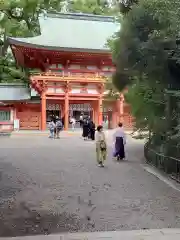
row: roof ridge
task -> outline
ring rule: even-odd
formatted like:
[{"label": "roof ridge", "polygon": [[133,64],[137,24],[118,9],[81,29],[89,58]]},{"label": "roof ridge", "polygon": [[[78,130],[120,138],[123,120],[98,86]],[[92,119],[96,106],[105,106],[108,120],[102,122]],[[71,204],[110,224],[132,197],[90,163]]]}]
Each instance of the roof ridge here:
[{"label": "roof ridge", "polygon": [[113,16],[97,15],[93,14],[79,13],[66,13],[56,12],[58,13],[54,12],[49,12],[48,14],[47,12],[47,17],[51,18],[55,18],[70,19],[81,20],[94,21],[109,22],[113,22],[115,21],[115,17]]}]

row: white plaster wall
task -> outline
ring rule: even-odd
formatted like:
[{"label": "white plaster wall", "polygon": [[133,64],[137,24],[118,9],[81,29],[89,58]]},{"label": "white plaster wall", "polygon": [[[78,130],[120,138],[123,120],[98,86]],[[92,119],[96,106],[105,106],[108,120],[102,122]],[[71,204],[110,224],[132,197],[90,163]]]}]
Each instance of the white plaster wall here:
[{"label": "white plaster wall", "polygon": [[99,68],[97,66],[93,65],[89,65],[88,64],[87,69],[92,70],[97,70]]},{"label": "white plaster wall", "polygon": [[89,84],[87,85],[88,93],[91,94],[98,94],[99,93],[97,87],[97,85],[93,84]]},{"label": "white plaster wall", "polygon": [[81,93],[81,88],[74,88],[69,92],[75,94]]},{"label": "white plaster wall", "polygon": [[56,68],[56,64],[52,64],[49,68],[49,69]]},{"label": "white plaster wall", "polygon": [[81,92],[81,90],[82,86],[79,84],[73,84],[71,85],[71,89],[70,93],[77,94]]},{"label": "white plaster wall", "polygon": [[97,89],[88,89],[88,93],[91,94],[98,94],[98,93]]},{"label": "white plaster wall", "polygon": [[[84,87],[87,89],[87,93],[92,94],[98,94],[98,90],[96,85],[94,84],[88,84],[88,85]],[[70,93],[77,94],[81,93],[81,91],[83,87],[84,86],[79,85],[81,84],[78,84],[70,86],[72,87],[72,91],[71,89]]]},{"label": "white plaster wall", "polygon": [[55,93],[55,89],[53,88],[48,88],[47,91],[47,93]]},{"label": "white plaster wall", "polygon": [[69,66],[68,69],[80,69],[80,65],[77,65],[73,64]]},{"label": "white plaster wall", "polygon": [[56,88],[55,91],[55,93],[64,93],[64,90],[61,88]]},{"label": "white plaster wall", "polygon": [[35,89],[31,88],[31,96],[38,96],[39,95],[37,91]]},{"label": "white plaster wall", "polygon": [[57,81],[56,86],[62,88],[63,87],[62,83],[58,83]]}]

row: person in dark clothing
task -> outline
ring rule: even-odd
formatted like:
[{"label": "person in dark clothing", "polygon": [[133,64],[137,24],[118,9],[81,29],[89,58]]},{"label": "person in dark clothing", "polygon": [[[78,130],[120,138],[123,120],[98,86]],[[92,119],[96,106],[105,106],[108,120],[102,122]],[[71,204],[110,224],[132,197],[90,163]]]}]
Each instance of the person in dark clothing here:
[{"label": "person in dark clothing", "polygon": [[125,158],[125,153],[123,139],[122,137],[116,137],[115,146],[116,151],[114,156],[117,157],[117,160],[121,160]]},{"label": "person in dark clothing", "polygon": [[114,145],[114,157],[116,157],[118,161],[124,159],[125,159],[125,150],[124,146],[126,143],[126,137],[125,132],[124,132],[122,123],[120,123],[119,122],[118,127],[113,135]]},{"label": "person in dark clothing", "polygon": [[83,122],[83,133],[82,135],[85,141],[86,139],[87,141],[89,132],[89,127],[87,119],[84,119]]},{"label": "person in dark clothing", "polygon": [[95,138],[95,125],[93,121],[91,121],[90,124],[90,136],[91,140],[93,140],[94,142]]},{"label": "person in dark clothing", "polygon": [[62,124],[64,128],[64,122],[65,118],[63,116],[62,119]]},{"label": "person in dark clothing", "polygon": [[[55,125],[56,123],[56,116],[54,115],[52,115],[51,119],[54,123]],[[54,139],[56,135],[56,126],[54,129]]]},{"label": "person in dark clothing", "polygon": [[88,139],[92,138],[91,137],[91,120],[89,115],[87,119],[88,129]]},{"label": "person in dark clothing", "polygon": [[82,112],[79,119],[80,127],[81,129],[83,126],[83,115]]}]

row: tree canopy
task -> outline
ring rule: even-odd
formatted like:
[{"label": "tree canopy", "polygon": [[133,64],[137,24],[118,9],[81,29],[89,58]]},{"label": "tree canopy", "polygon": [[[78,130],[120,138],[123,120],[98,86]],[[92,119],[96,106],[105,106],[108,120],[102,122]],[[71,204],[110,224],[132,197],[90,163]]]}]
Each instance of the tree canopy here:
[{"label": "tree canopy", "polygon": [[166,95],[165,92],[170,87],[178,86],[178,80],[172,73],[171,69],[176,66],[178,62],[175,56],[179,55],[177,43],[177,37],[179,33],[180,13],[180,2],[175,0],[170,1],[166,0],[139,0],[138,2],[134,0],[134,4],[130,1],[130,6],[127,11],[125,11],[123,19],[121,23],[121,30],[117,34],[112,45],[113,57],[117,67],[116,72],[113,77],[113,82],[116,87],[121,90],[128,86],[128,92],[126,95],[126,99],[131,106],[133,115],[136,119],[137,126],[142,129],[146,128],[152,131],[164,131],[162,122],[165,122]]},{"label": "tree canopy", "polygon": [[98,15],[109,15],[113,14],[116,8],[115,8],[117,3],[115,2],[117,1],[112,1],[114,2],[110,5],[109,1],[105,0],[75,0],[70,2],[68,7],[70,12],[75,12],[88,13]]},{"label": "tree canopy", "polygon": [[117,5],[118,5],[116,0],[110,2],[105,0],[74,0],[70,1],[56,0],[33,0],[29,1],[25,0],[18,1],[14,0],[10,0],[8,1],[0,1],[0,82],[28,81],[28,69],[21,69],[16,66],[14,59],[11,52],[8,47],[7,40],[6,42],[7,36],[18,37],[29,37],[38,35],[40,32],[38,19],[40,14],[45,14],[49,11],[50,12],[58,12],[62,11],[73,12],[89,13],[101,15],[112,15],[118,10]]},{"label": "tree canopy", "polygon": [[62,1],[56,0],[33,0],[29,1],[23,0],[19,1],[13,0],[6,1],[0,1],[0,82],[27,81],[28,79],[28,71],[17,68],[13,57],[11,52],[8,48],[7,40],[7,36],[19,37],[23,37],[34,36],[39,34],[39,24],[38,19],[40,14],[45,14],[49,10],[54,10],[56,11],[61,10],[62,5]]},{"label": "tree canopy", "polygon": [[120,10],[121,13],[124,14],[128,13],[131,9],[133,5],[133,4],[137,4],[138,2],[138,0],[120,0],[119,4]]}]

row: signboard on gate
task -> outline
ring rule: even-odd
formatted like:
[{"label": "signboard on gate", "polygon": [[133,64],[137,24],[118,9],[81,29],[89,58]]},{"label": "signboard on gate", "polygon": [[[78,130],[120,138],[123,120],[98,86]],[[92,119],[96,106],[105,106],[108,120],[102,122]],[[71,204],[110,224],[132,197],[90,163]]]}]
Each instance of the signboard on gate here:
[{"label": "signboard on gate", "polygon": [[19,119],[14,119],[14,130],[19,130],[20,126],[20,122]]}]

